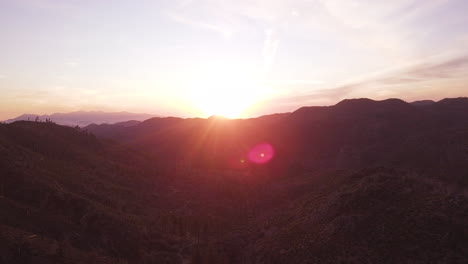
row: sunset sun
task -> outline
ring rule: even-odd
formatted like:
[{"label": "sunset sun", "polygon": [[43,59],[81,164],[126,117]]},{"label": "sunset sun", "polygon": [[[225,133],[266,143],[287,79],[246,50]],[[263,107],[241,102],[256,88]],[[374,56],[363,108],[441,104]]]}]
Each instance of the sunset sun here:
[{"label": "sunset sun", "polygon": [[239,118],[248,113],[249,110],[254,107],[263,99],[268,95],[268,90],[257,81],[248,79],[240,79],[234,80],[220,73],[219,75],[202,80],[199,80],[193,84],[194,88],[191,98],[196,106],[203,115],[207,116],[218,115],[230,118]]},{"label": "sunset sun", "polygon": [[204,92],[200,93],[200,97],[196,98],[196,102],[198,106],[203,113],[208,116],[214,115],[218,115],[230,118],[236,118],[241,116],[248,108],[254,104],[256,100],[255,96],[249,94],[248,88],[239,87],[238,90],[233,91],[228,89],[223,89],[222,86],[214,86],[212,87],[208,87]]}]

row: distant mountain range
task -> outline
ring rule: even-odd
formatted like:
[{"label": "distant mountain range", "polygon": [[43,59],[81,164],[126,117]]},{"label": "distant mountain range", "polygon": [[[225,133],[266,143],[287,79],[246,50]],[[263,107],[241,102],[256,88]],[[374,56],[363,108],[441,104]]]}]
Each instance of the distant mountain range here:
[{"label": "distant mountain range", "polygon": [[61,125],[70,126],[86,126],[92,124],[113,124],[122,122],[126,122],[120,125],[126,126],[133,125],[150,118],[155,117],[155,115],[141,113],[119,112],[86,111],[75,111],[77,112],[63,113],[56,113],[48,115],[24,114],[15,118],[4,121],[6,123],[11,123],[17,121],[35,121],[37,117],[38,120],[43,122],[47,120],[51,120],[53,122]]},{"label": "distant mountain range", "polygon": [[[303,107],[291,113],[276,114],[248,119],[155,117],[142,122],[126,121],[113,124],[91,125],[78,129],[47,122],[32,122],[22,121],[0,125],[0,209],[0,251],[0,263],[39,263],[43,264],[72,263],[167,263],[220,264],[263,263],[275,264],[322,263],[468,263],[468,98],[455,98],[438,101],[410,103],[397,99],[378,101],[367,99],[344,100],[332,106]],[[269,163],[257,161],[270,156]]]}]

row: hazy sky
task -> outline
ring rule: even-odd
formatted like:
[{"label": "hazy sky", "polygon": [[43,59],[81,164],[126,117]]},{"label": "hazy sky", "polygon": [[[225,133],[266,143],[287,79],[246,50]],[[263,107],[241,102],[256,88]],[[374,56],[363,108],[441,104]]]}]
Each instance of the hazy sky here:
[{"label": "hazy sky", "polygon": [[80,110],[92,110],[148,112],[161,115],[204,116],[215,113],[248,116],[277,112],[291,111],[301,106],[333,104],[344,98],[367,97],[377,99],[396,97],[406,100],[439,99],[446,97],[468,96],[468,0],[397,0],[387,1],[365,0],[231,0],[166,0],[0,0],[0,121],[26,112],[39,114]]}]

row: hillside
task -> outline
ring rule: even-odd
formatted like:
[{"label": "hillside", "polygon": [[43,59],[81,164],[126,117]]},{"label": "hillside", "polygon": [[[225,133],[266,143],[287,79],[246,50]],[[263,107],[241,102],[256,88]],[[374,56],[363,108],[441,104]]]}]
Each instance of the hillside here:
[{"label": "hillside", "polygon": [[170,240],[165,240],[158,246],[157,241],[164,238],[163,226],[155,223],[163,220],[165,215],[159,195],[164,192],[163,186],[155,176],[155,170],[145,158],[134,152],[124,149],[114,148],[96,139],[93,135],[77,130],[49,123],[29,122],[17,122],[7,125],[0,125],[1,183],[0,201],[3,212],[0,216],[1,234],[1,263],[70,263],[116,263],[118,259],[132,259],[137,262],[142,259],[148,246],[169,258],[177,258]]},{"label": "hillside", "polygon": [[104,125],[87,127],[86,129],[101,138],[109,138],[142,150],[159,160],[165,159],[165,165],[177,162],[183,162],[195,166],[231,168],[230,159],[240,160],[256,143],[265,142],[272,144],[276,152],[276,158],[266,166],[272,174],[286,175],[292,170],[312,171],[328,169],[356,169],[377,166],[384,166],[413,171],[466,183],[468,171],[468,98],[457,99],[446,99],[433,104],[418,106],[396,99],[377,101],[366,99],[345,100],[334,106],[324,107],[303,107],[290,114],[282,114],[242,120],[204,119],[154,118],[132,127],[121,127]]},{"label": "hillside", "polygon": [[[347,100],[330,107],[305,107],[288,114],[280,114],[242,120],[232,120],[213,117],[208,119],[155,118],[139,123],[89,126],[85,129],[76,129],[51,123],[23,121],[0,125],[0,238],[0,263],[466,263],[468,256],[468,99],[444,99],[431,104],[416,105],[397,100],[374,101],[367,99]],[[271,161],[255,163],[250,154],[259,144],[273,147]]]},{"label": "hillside", "polygon": [[254,263],[465,263],[468,256],[468,240],[467,223],[468,198],[466,190],[462,192],[435,180],[424,180],[420,175],[408,174],[386,168],[374,168],[346,174],[332,174],[325,178],[304,178],[295,186],[291,186],[287,190],[291,193],[290,204],[269,217],[261,218],[255,224],[256,230],[252,229],[257,238],[247,248],[247,259],[255,260]]}]

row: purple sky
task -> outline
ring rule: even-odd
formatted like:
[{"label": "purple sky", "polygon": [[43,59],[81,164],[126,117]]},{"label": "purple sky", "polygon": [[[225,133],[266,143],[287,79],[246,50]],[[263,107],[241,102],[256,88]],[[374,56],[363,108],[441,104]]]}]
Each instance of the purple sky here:
[{"label": "purple sky", "polygon": [[446,97],[468,96],[468,0],[401,0],[385,1],[365,0],[361,1],[345,0],[237,0],[227,1],[203,0],[199,1],[111,0],[0,0],[0,121],[25,113],[41,114],[79,110],[96,110],[146,112],[160,115],[205,116],[215,113],[243,117],[278,112],[292,111],[303,105],[329,105],[346,98],[366,97],[377,99],[396,97],[406,100],[439,99]]}]

